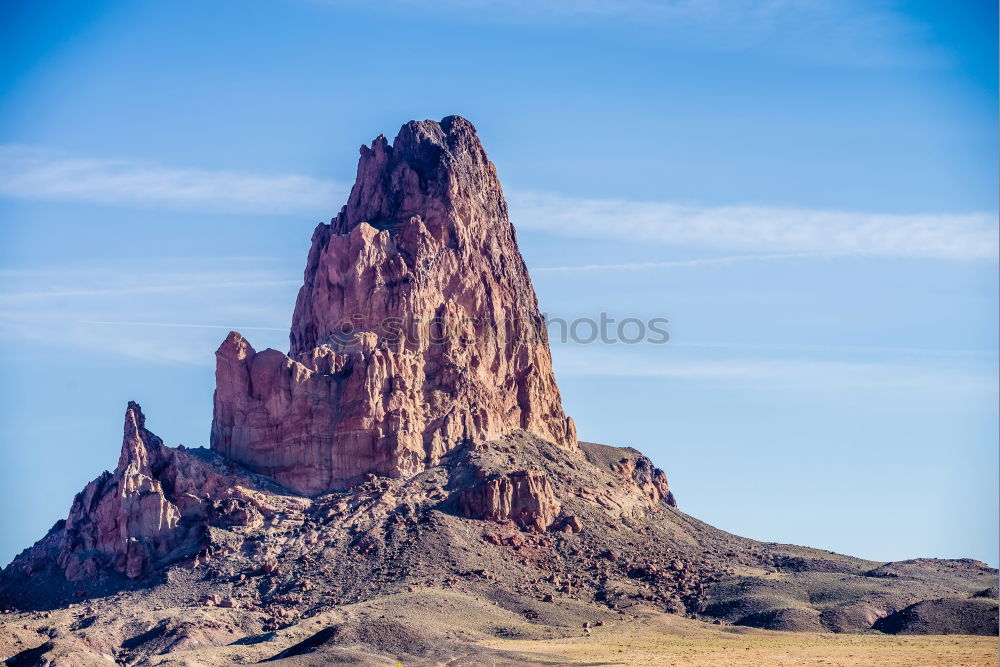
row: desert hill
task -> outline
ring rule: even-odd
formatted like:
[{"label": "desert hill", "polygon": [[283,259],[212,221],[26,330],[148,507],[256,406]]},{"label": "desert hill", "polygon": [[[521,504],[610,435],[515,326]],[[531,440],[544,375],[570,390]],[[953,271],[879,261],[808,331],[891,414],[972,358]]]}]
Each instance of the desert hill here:
[{"label": "desert hill", "polygon": [[471,122],[454,117],[405,124],[391,145],[382,135],[361,151],[357,180],[347,204],[333,220],[316,228],[293,318],[289,353],[255,349],[241,334],[232,331],[217,351],[215,410],[209,448],[171,448],[149,430],[139,405],[127,406],[120,462],[76,495],[67,518],[0,572],[0,655],[11,664],[227,664],[268,660],[288,664],[416,662],[462,664],[548,662],[500,646],[503,640],[595,635],[667,613],[693,632],[756,632],[750,628],[834,633],[997,634],[996,570],[976,561],[923,559],[884,564],[799,546],[763,543],[722,532],[680,511],[663,472],[637,450],[578,441],[572,420],[563,412],[542,319],[498,180]]}]

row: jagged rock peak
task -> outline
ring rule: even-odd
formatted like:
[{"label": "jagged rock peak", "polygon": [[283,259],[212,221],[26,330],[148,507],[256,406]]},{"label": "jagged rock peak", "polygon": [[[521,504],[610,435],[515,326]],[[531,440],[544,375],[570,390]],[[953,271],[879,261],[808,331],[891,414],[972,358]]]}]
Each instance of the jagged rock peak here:
[{"label": "jagged rock peak", "polygon": [[504,209],[501,214],[506,217],[506,208],[495,170],[478,138],[475,127],[465,118],[453,115],[436,122],[431,120],[409,122],[402,126],[391,146],[384,135],[379,135],[370,146],[362,146],[356,181],[347,203],[331,224],[332,234],[343,234],[365,221],[377,227],[390,227],[415,215],[422,215],[426,223],[432,225],[436,222],[429,213],[427,204],[432,200],[445,200],[452,195],[470,194],[461,192],[461,186],[476,187],[484,197],[484,204]]},{"label": "jagged rock peak", "polygon": [[149,471],[152,460],[158,456],[160,450],[163,446],[163,441],[145,428],[145,417],[139,404],[134,401],[129,401],[126,409],[122,447],[117,470],[123,470],[131,465],[135,471]]},{"label": "jagged rock peak", "polygon": [[[449,116],[441,121],[411,121],[403,126],[391,146],[382,134],[368,147],[362,146],[355,182],[346,205],[328,225],[322,223],[314,233],[301,291],[297,300],[290,335],[291,357],[297,358],[328,342],[331,335],[341,331],[346,323],[354,330],[372,325],[371,318],[361,318],[363,303],[340,304],[324,301],[323,271],[339,270],[345,283],[359,264],[332,266],[329,258],[321,268],[324,252],[330,253],[331,237],[344,236],[358,240],[351,250],[358,252],[370,245],[383,246],[389,260],[370,277],[398,283],[404,288],[411,283],[441,292],[439,301],[449,296],[450,276],[440,275],[442,268],[469,273],[468,279],[475,279],[477,273],[492,273],[497,282],[511,284],[510,298],[519,332],[547,339],[535,296],[510,220],[503,192],[493,164],[489,160],[472,124],[461,116]],[[388,315],[412,319],[415,315],[403,302]],[[384,291],[392,296],[405,289]]]},{"label": "jagged rock peak", "polygon": [[497,175],[470,122],[456,115],[439,121],[412,121],[403,126],[391,146],[383,135],[361,150],[357,179],[346,204],[330,224],[320,224],[314,234],[292,320],[289,355],[268,349],[259,353],[233,332],[219,350],[212,446],[222,454],[301,493],[311,495],[351,486],[369,472],[397,477],[419,472],[462,443],[492,440],[522,429],[569,449],[577,449],[575,427],[563,411],[553,372],[545,324],[517,242]]},{"label": "jagged rock peak", "polygon": [[164,466],[167,453],[162,440],[145,428],[145,417],[138,403],[130,401],[126,409],[121,452],[117,468],[110,474],[106,473],[92,482],[75,498],[65,525],[65,541],[58,560],[70,580],[91,576],[98,570],[101,559],[132,578],[140,575],[150,564],[175,546],[175,533],[182,515],[176,505],[167,501],[162,483],[156,472]]},{"label": "jagged rock peak", "polygon": [[145,417],[138,403],[129,402],[126,410],[121,453],[116,470],[103,473],[76,495],[66,520],[58,522],[47,536],[17,558],[12,567],[28,577],[52,569],[69,581],[84,581],[112,571],[136,579],[167,563],[194,556],[204,549],[208,526],[219,526],[231,530],[253,530],[277,512],[296,511],[309,503],[305,499],[274,494],[277,488],[266,480],[240,472],[227,461],[204,450],[172,449],[145,427]]}]

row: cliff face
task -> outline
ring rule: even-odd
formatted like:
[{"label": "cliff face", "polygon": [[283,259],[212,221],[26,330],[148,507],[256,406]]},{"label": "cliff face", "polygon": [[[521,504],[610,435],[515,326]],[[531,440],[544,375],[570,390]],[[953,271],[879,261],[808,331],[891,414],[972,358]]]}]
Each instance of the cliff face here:
[{"label": "cliff face", "polygon": [[353,485],[369,472],[395,477],[411,475],[437,463],[441,456],[463,442],[485,442],[522,429],[571,450],[577,448],[575,428],[563,411],[552,368],[544,322],[508,216],[501,186],[471,123],[453,115],[440,121],[411,122],[404,125],[391,146],[383,135],[361,150],[357,179],[346,205],[330,224],[321,224],[315,231],[293,317],[288,356],[271,349],[258,353],[239,334],[231,334],[219,349],[211,448],[299,493],[312,495]]}]

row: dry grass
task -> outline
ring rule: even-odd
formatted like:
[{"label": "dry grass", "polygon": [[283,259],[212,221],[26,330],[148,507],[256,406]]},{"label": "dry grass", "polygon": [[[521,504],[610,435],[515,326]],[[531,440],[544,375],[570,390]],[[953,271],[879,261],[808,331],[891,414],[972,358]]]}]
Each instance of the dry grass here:
[{"label": "dry grass", "polygon": [[712,626],[676,617],[647,615],[624,624],[594,628],[589,635],[552,640],[490,640],[482,644],[489,647],[549,658],[556,657],[578,664],[714,667],[738,666],[742,667],[794,665],[878,667],[946,666],[951,667],[995,667],[998,663],[998,646],[996,637],[952,636],[892,636],[876,634],[860,635],[774,632]]},{"label": "dry grass", "polygon": [[[335,624],[372,629],[371,636],[391,644],[406,643],[405,636],[415,635],[440,649],[419,659],[403,659],[403,665],[580,664],[712,667],[833,666],[877,667],[900,666],[996,667],[998,659],[997,638],[968,636],[908,636],[777,632],[727,625],[714,625],[635,606],[622,615],[569,599],[547,604],[527,599],[513,600],[514,611],[488,600],[449,589],[426,589],[344,606],[318,615],[255,641],[234,643],[228,633],[246,611],[216,607],[163,609],[122,608],[114,623],[90,627],[77,633],[63,633],[50,657],[66,659],[66,664],[102,664],[99,653],[111,654],[126,636],[160,623],[163,618],[179,618],[218,630],[217,635],[199,635],[210,644],[179,646],[166,655],[151,655],[145,664],[166,667],[214,667],[261,662]],[[78,607],[41,614],[6,615],[0,618],[0,660],[45,642],[52,627],[68,628],[80,618]],[[323,667],[350,659],[363,664],[397,664],[396,651],[352,642],[319,646],[317,651],[272,664]],[[519,610],[533,604],[544,615],[532,622]],[[603,624],[586,633],[580,621],[585,618]]]}]

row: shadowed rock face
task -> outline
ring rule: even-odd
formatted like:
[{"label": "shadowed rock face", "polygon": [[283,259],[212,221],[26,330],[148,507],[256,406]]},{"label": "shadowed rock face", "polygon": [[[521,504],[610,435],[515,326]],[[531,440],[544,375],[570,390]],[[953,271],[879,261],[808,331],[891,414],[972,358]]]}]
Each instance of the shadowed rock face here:
[{"label": "shadowed rock face", "polygon": [[321,224],[315,231],[293,317],[288,356],[271,349],[257,353],[241,335],[232,332],[217,352],[217,385],[211,447],[223,455],[304,495],[348,488],[369,472],[395,477],[412,475],[439,461],[441,456],[463,442],[485,442],[522,429],[569,449],[577,449],[575,427],[563,411],[552,368],[544,322],[510,222],[501,186],[471,123],[453,115],[440,121],[411,122],[404,125],[391,146],[383,135],[361,150],[357,179],[346,205],[330,224]]}]

